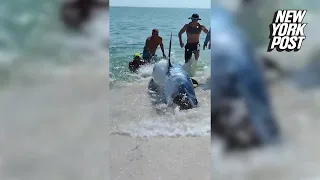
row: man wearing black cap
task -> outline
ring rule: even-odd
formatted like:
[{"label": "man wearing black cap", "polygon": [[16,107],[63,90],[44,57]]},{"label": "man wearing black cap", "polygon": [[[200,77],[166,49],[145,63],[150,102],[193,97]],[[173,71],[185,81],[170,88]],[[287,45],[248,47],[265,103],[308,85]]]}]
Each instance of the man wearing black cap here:
[{"label": "man wearing black cap", "polygon": [[159,36],[159,32],[158,29],[153,29],[152,31],[152,35],[147,38],[145,44],[143,52],[143,58],[146,62],[150,62],[151,58],[154,56],[155,56],[156,51],[159,45],[160,45],[161,50],[164,58],[166,58],[166,56],[164,50],[164,46],[162,41],[162,37]]},{"label": "man wearing black cap", "polygon": [[[191,22],[187,24],[185,24],[178,34],[181,48],[185,47],[185,63],[189,63],[187,62],[191,59],[193,52],[195,56],[195,60],[197,61],[200,55],[200,42],[199,44],[200,39],[200,35],[202,31],[206,33],[207,34],[209,33],[206,27],[197,22],[202,19],[200,19],[198,14],[194,14],[188,19],[191,19]],[[187,35],[187,43],[184,47],[184,43],[182,41],[182,35],[185,31]]]}]

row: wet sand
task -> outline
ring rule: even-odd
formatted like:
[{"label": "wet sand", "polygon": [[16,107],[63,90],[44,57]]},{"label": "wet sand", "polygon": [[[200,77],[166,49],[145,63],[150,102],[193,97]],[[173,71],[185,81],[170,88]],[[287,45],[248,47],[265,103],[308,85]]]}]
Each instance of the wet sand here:
[{"label": "wet sand", "polygon": [[148,140],[133,138],[127,136],[111,135],[110,138],[110,174],[112,180],[125,180],[129,179],[134,180],[148,180],[152,179],[175,180],[193,180],[198,179],[205,180],[209,180],[211,176],[211,156],[210,137],[191,137],[169,138],[153,138]]}]

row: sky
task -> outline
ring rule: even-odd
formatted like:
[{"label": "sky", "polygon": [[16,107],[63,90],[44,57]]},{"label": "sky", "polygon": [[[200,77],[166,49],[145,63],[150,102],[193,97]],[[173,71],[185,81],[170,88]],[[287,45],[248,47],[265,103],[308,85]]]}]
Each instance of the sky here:
[{"label": "sky", "polygon": [[166,7],[185,8],[207,8],[207,9],[211,8],[211,0],[110,0],[110,6],[118,6],[137,7]]}]

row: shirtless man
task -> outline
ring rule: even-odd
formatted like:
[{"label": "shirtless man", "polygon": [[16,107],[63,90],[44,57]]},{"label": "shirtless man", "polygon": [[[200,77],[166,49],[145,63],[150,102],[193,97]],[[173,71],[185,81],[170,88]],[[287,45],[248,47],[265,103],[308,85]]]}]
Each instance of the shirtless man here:
[{"label": "shirtless man", "polygon": [[188,19],[191,19],[191,22],[187,24],[185,24],[178,34],[181,48],[183,48],[184,47],[184,43],[182,41],[182,35],[185,31],[187,35],[187,44],[185,45],[185,63],[188,63],[192,56],[192,53],[194,53],[195,59],[197,61],[200,55],[200,42],[199,44],[200,39],[200,35],[202,31],[206,33],[207,34],[209,33],[206,27],[197,22],[202,19],[200,19],[198,14],[194,14]]},{"label": "shirtless man", "polygon": [[162,37],[159,36],[159,32],[158,29],[153,29],[152,31],[152,35],[147,38],[145,44],[143,52],[143,57],[142,57],[146,62],[150,63],[152,57],[155,56],[156,51],[159,45],[160,45],[161,50],[164,58],[166,58],[166,56],[164,50],[164,46],[162,42]]}]

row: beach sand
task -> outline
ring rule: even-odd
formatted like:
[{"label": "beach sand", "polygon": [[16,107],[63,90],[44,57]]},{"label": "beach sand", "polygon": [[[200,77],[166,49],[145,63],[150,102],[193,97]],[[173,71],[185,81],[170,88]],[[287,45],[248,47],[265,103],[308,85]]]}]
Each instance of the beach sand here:
[{"label": "beach sand", "polygon": [[96,69],[85,68],[85,71],[78,71],[76,67],[73,75],[65,75],[61,77],[55,77],[47,78],[43,85],[41,80],[28,85],[17,84],[7,88],[0,93],[0,123],[1,127],[0,146],[0,180],[7,180],[20,179],[27,180],[70,180],[74,179],[81,180],[108,180],[109,165],[108,152],[109,147],[107,130],[108,128],[108,81],[107,74],[94,74]]},{"label": "beach sand", "polygon": [[156,180],[193,180],[198,179],[205,180],[209,180],[211,176],[211,154],[210,137],[191,137],[169,138],[163,138],[141,139],[117,135],[110,135],[110,174],[112,180]]}]

